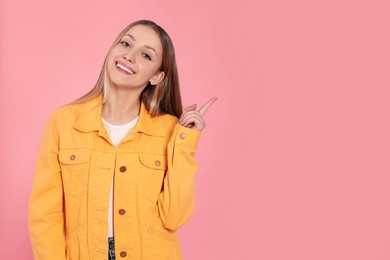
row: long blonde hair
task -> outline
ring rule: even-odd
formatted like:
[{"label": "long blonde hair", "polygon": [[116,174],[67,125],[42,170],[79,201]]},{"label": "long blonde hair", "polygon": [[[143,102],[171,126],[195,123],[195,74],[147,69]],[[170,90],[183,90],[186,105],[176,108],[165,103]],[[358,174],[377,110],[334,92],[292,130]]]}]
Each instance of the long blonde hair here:
[{"label": "long blonde hair", "polygon": [[163,49],[162,62],[160,70],[165,73],[164,79],[161,82],[154,86],[149,83],[148,84],[140,95],[140,99],[144,102],[147,109],[152,116],[155,116],[161,114],[169,114],[179,118],[182,113],[182,105],[181,100],[179,80],[174,47],[171,39],[165,30],[154,22],[149,20],[138,20],[125,27],[116,38],[109,50],[106,56],[98,79],[94,87],[87,93],[73,102],[74,103],[79,103],[87,101],[102,93],[103,97],[103,102],[105,102],[110,87],[110,83],[108,77],[107,61],[113,47],[117,45],[128,30],[136,25],[143,25],[151,27],[156,32],[160,39]]}]

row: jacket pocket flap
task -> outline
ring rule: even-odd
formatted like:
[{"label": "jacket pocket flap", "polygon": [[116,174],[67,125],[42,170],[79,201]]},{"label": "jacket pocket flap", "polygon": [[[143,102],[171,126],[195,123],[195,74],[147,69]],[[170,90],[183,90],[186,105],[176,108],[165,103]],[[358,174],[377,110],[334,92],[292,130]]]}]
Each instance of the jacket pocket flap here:
[{"label": "jacket pocket flap", "polygon": [[59,159],[61,163],[66,164],[80,164],[88,161],[90,158],[91,151],[88,149],[61,149],[59,153]]},{"label": "jacket pocket flap", "polygon": [[140,153],[139,154],[139,158],[142,164],[147,167],[155,169],[166,170],[167,168],[167,159],[165,155],[158,154]]}]

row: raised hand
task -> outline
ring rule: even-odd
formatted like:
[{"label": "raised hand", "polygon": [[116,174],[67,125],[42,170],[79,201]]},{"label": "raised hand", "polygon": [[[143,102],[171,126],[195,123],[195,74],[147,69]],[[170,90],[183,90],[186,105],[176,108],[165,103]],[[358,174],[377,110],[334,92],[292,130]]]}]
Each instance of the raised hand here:
[{"label": "raised hand", "polygon": [[211,106],[217,99],[215,96],[208,101],[198,110],[196,110],[196,104],[189,106],[184,108],[184,112],[180,118],[179,122],[182,126],[201,131],[205,128],[206,124],[204,120],[203,121],[203,117],[208,110]]}]

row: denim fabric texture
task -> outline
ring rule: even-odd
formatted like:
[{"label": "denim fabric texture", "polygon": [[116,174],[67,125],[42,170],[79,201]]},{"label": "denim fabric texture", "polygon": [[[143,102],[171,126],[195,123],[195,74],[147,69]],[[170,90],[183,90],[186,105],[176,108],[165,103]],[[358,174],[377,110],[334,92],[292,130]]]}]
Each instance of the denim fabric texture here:
[{"label": "denim fabric texture", "polygon": [[114,237],[109,237],[108,240],[108,260],[115,260],[114,239]]}]

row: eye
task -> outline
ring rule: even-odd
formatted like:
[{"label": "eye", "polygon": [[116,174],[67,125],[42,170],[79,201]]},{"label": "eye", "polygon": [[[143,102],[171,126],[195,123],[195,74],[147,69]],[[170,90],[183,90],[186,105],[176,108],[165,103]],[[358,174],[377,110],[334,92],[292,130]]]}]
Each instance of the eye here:
[{"label": "eye", "polygon": [[125,41],[123,41],[119,42],[124,46],[127,47],[131,45]]},{"label": "eye", "polygon": [[150,60],[151,60],[150,54],[149,56],[147,53],[142,53],[142,56],[147,59]]}]

